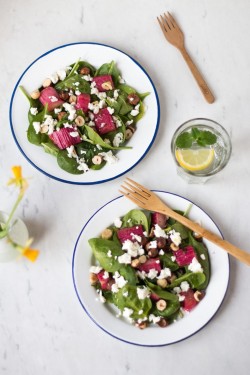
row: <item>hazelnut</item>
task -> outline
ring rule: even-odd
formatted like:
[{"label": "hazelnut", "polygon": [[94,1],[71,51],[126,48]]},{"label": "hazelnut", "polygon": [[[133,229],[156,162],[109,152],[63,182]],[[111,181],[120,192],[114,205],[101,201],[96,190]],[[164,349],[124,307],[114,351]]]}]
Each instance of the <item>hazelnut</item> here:
[{"label": "hazelnut", "polygon": [[161,238],[157,238],[157,248],[160,249],[165,249],[166,247],[166,242],[167,244],[166,238],[160,237]]},{"label": "hazelnut", "polygon": [[167,306],[167,302],[165,300],[161,299],[156,302],[156,306],[159,311],[161,311],[165,310]]},{"label": "hazelnut", "polygon": [[46,78],[43,82],[42,86],[45,88],[50,86],[52,82],[50,78]]},{"label": "hazelnut", "polygon": [[147,326],[147,322],[146,321],[142,321],[144,322],[136,323],[136,326],[141,329],[145,329]]},{"label": "hazelnut", "polygon": [[179,246],[178,246],[173,243],[172,244],[171,242],[170,247],[172,251],[175,251],[179,250]]},{"label": "hazelnut", "polygon": [[155,236],[154,233],[154,227],[152,227],[149,234],[149,238],[153,238]]},{"label": "hazelnut", "polygon": [[167,279],[158,279],[157,281],[157,285],[158,285],[163,288],[166,288],[168,284]]},{"label": "hazelnut", "polygon": [[107,228],[101,233],[101,237],[104,239],[110,239],[112,236],[113,235],[113,231],[111,229]]},{"label": "hazelnut", "polygon": [[97,275],[94,273],[90,273],[89,278],[89,280],[91,285],[95,285],[97,283],[98,279]]},{"label": "hazelnut", "polygon": [[34,90],[30,95],[32,99],[38,99],[40,96],[40,91],[38,90]]},{"label": "hazelnut", "polygon": [[159,322],[157,324],[162,328],[164,328],[168,326],[169,324],[167,320],[168,319],[162,318],[161,318]]},{"label": "hazelnut", "polygon": [[158,256],[159,252],[158,253],[158,249],[154,248],[150,248],[152,249],[149,249],[148,254],[150,258],[154,258],[154,257]]},{"label": "hazelnut", "polygon": [[59,91],[59,96],[62,100],[67,101],[69,98],[69,93],[62,91],[60,93]]},{"label": "hazelnut", "polygon": [[41,128],[40,133],[44,133],[43,134],[48,132],[49,128],[49,126],[47,125],[43,125]]},{"label": "hazelnut", "polygon": [[205,295],[204,291],[199,291],[197,290],[194,294],[194,299],[198,302],[202,300],[200,299],[203,299]]},{"label": "hazelnut", "polygon": [[71,95],[69,98],[69,103],[72,103],[70,104],[75,103],[76,103],[77,97],[75,95]]},{"label": "hazelnut", "polygon": [[177,279],[176,275],[172,274],[171,276],[167,277],[167,280],[170,284],[175,281],[176,277]]},{"label": "hazelnut", "polygon": [[61,121],[64,116],[68,114],[64,111],[62,111],[58,113],[57,116],[59,121]]},{"label": "hazelnut", "polygon": [[100,155],[95,155],[92,159],[92,163],[96,165],[100,165],[102,163],[103,159],[104,158]]},{"label": "hazelnut", "polygon": [[127,140],[131,139],[131,138],[133,135],[133,133],[130,128],[127,128],[125,131],[125,139]]},{"label": "hazelnut", "polygon": [[76,117],[74,121],[76,122],[74,123],[78,126],[80,126],[84,125],[85,121],[84,117],[79,115],[79,116]]},{"label": "hazelnut", "polygon": [[145,255],[141,255],[139,258],[139,260],[140,264],[144,264],[147,260],[147,257]]},{"label": "hazelnut", "polygon": [[87,67],[82,67],[80,70],[80,74],[85,75],[91,74],[90,73],[90,69]]},{"label": "hazelnut", "polygon": [[138,95],[134,93],[129,94],[127,97],[127,101],[130,103],[128,104],[137,105],[139,103],[140,99]]},{"label": "hazelnut", "polygon": [[137,258],[135,259],[133,259],[131,263],[131,265],[133,268],[137,268],[140,264],[140,260]]},{"label": "hazelnut", "polygon": [[111,82],[109,81],[102,83],[101,87],[106,90],[112,90],[113,88],[113,86]]}]

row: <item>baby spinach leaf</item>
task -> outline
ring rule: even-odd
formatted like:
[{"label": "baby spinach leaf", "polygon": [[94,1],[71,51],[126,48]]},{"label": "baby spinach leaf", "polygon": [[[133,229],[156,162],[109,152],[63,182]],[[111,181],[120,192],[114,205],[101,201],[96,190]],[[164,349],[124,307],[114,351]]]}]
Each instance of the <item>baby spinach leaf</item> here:
[{"label": "baby spinach leaf", "polygon": [[[199,289],[205,289],[207,286],[209,282],[210,278],[210,266],[208,250],[202,242],[198,242],[193,236],[190,231],[189,236],[189,242],[194,248],[197,255],[198,260],[201,265],[203,269],[204,275],[205,273],[206,278],[203,283],[199,286]],[[201,255],[204,255],[204,257],[202,256],[201,258]],[[201,259],[204,258],[205,256],[205,259]]]},{"label": "baby spinach leaf", "polygon": [[[118,290],[118,292],[114,294],[113,299],[116,306],[122,311],[123,311],[125,307],[133,310],[133,312],[131,316],[133,319],[139,319],[148,316],[149,312],[152,307],[152,303],[150,299],[151,298],[140,299],[138,298],[137,291],[137,287],[133,285],[127,284],[122,288]],[[128,296],[125,297],[124,294]]]},{"label": "baby spinach leaf", "polygon": [[189,231],[185,226],[178,222],[177,222],[172,225],[172,229],[176,231],[177,232],[179,232],[182,239],[184,239],[188,238]]},{"label": "baby spinach leaf", "polygon": [[92,65],[89,63],[85,61],[80,61],[78,65],[78,70],[79,72],[81,68],[86,67],[90,69],[90,74],[93,76],[95,74],[96,70],[96,68]]},{"label": "baby spinach leaf", "polygon": [[72,174],[82,174],[83,172],[83,171],[78,169],[78,164],[75,158],[70,158],[69,159],[67,150],[59,150],[58,154],[57,155],[57,162],[60,168],[61,168],[67,172],[71,173]]},{"label": "baby spinach leaf", "polygon": [[156,307],[156,305],[152,311],[152,314],[156,315],[154,316],[170,317],[177,312],[180,308],[180,303],[177,298],[177,300],[173,301],[169,301],[167,302],[167,306],[163,311],[159,311]]},{"label": "baby spinach leaf", "polygon": [[123,264],[125,265],[121,265],[120,269],[119,267],[119,272],[121,276],[122,276],[127,280],[130,285],[136,285],[138,281],[138,279],[135,270],[130,266]]},{"label": "baby spinach leaf", "polygon": [[172,254],[169,254],[165,253],[165,254],[160,256],[160,259],[162,263],[164,268],[168,268],[173,271],[175,271],[180,268],[179,267],[177,263],[172,261],[171,258]]},{"label": "baby spinach leaf", "polygon": [[89,82],[83,79],[83,76],[79,74],[74,74],[76,75],[66,77],[63,81],[59,81],[55,86],[56,89],[59,90],[72,89],[76,90],[76,89],[83,93],[85,93],[90,94],[90,90],[91,91]]},{"label": "baby spinach leaf", "polygon": [[205,283],[206,279],[206,278],[205,274],[201,272],[197,273],[193,273],[189,272],[191,273],[187,273],[174,280],[171,284],[167,285],[166,289],[173,289],[173,288],[178,286],[184,281],[185,281],[189,282],[192,288],[201,289],[201,286]]},{"label": "baby spinach leaf", "polygon": [[150,92],[141,93],[137,92],[134,88],[128,85],[124,84],[119,84],[118,86],[118,90],[119,89],[124,92],[128,95],[130,94],[134,94],[134,92],[137,96],[138,95],[142,102],[149,94],[150,96]]},{"label": "baby spinach leaf", "polygon": [[43,147],[45,152],[57,157],[59,150],[59,149],[49,138],[47,142],[42,142],[41,144]]},{"label": "baby spinach leaf", "polygon": [[125,147],[127,146],[121,147],[115,147],[105,142],[104,141],[101,137],[101,136],[97,134],[95,130],[94,130],[90,127],[87,125],[85,125],[85,131],[86,129],[87,136],[94,144],[99,145],[107,149],[116,150],[125,149],[129,149],[132,147]]},{"label": "baby spinach leaf", "polygon": [[32,123],[31,123],[28,128],[27,133],[27,138],[29,142],[35,145],[40,146],[43,142],[47,142],[49,138],[47,134],[37,133],[36,132],[34,128]]},{"label": "baby spinach leaf", "polygon": [[[122,266],[115,257],[117,257],[123,254],[123,252],[120,245],[111,240],[101,239],[103,238],[93,238],[88,241],[91,247],[91,248],[96,259],[105,270],[109,272],[113,272],[118,271],[121,267]],[[108,256],[109,251],[111,251],[112,255],[112,257]]]},{"label": "baby spinach leaf", "polygon": [[141,210],[137,209],[134,209],[130,211],[123,217],[122,222],[122,227],[131,227],[138,224],[141,224],[147,232],[148,234],[149,230],[149,224],[148,219],[145,213]]},{"label": "baby spinach leaf", "polygon": [[178,299],[177,295],[174,294],[166,290],[165,290],[159,286],[152,283],[148,281],[146,281],[146,283],[148,287],[152,292],[156,294],[161,298],[168,301],[178,301]]}]

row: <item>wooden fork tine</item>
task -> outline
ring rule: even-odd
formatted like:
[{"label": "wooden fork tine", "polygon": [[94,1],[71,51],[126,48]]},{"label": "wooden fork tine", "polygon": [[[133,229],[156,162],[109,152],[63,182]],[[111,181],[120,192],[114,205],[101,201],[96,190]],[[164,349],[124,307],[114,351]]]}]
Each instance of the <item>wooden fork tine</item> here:
[{"label": "wooden fork tine", "polygon": [[158,22],[161,28],[164,35],[165,35],[166,31],[164,27],[163,22],[157,17]]},{"label": "wooden fork tine", "polygon": [[[142,207],[141,206],[146,204],[143,201],[139,200],[139,196],[137,200],[133,195],[132,195],[128,193],[121,190],[119,190],[119,192],[134,203],[138,206]],[[124,187],[123,188],[124,190]]]},{"label": "wooden fork tine", "polygon": [[[148,193],[146,193],[141,189],[140,189],[126,181],[125,180],[125,184],[130,188],[125,190],[129,191],[128,192],[137,194],[141,196],[141,197],[146,199],[147,198],[149,197]],[[125,188],[127,187],[123,186],[121,187]]]},{"label": "wooden fork tine", "polygon": [[147,196],[151,196],[151,194],[150,190],[147,189],[143,186],[133,180],[129,178],[126,178],[125,183],[126,182],[128,185],[128,181],[127,183],[126,180],[128,180],[130,183],[130,187],[132,183],[133,186],[131,187],[135,188],[135,187],[140,189],[143,192],[147,194]]},{"label": "wooden fork tine", "polygon": [[169,20],[170,20],[172,24],[175,28],[180,30],[180,28],[176,21],[168,11],[168,17],[164,12],[165,17]]}]

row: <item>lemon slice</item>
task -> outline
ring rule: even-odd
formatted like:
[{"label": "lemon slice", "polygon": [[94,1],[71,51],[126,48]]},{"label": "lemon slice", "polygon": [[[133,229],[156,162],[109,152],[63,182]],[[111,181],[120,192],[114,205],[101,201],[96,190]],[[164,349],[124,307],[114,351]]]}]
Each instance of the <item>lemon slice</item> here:
[{"label": "lemon slice", "polygon": [[182,167],[190,171],[200,171],[205,169],[209,167],[212,163],[214,159],[214,149],[210,148],[201,148],[199,149],[177,149],[175,153],[176,154],[176,158],[181,167]]}]

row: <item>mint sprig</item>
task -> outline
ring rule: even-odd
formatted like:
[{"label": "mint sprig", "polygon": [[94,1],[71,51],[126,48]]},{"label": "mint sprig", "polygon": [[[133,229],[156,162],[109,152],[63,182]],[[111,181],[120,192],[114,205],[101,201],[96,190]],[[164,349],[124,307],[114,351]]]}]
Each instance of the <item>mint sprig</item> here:
[{"label": "mint sprig", "polygon": [[179,135],[176,140],[176,147],[181,148],[191,148],[193,144],[193,143],[197,143],[198,145],[203,147],[215,144],[217,140],[217,136],[211,132],[206,130],[199,130],[198,128],[194,127],[193,127],[190,132],[184,132]]}]

